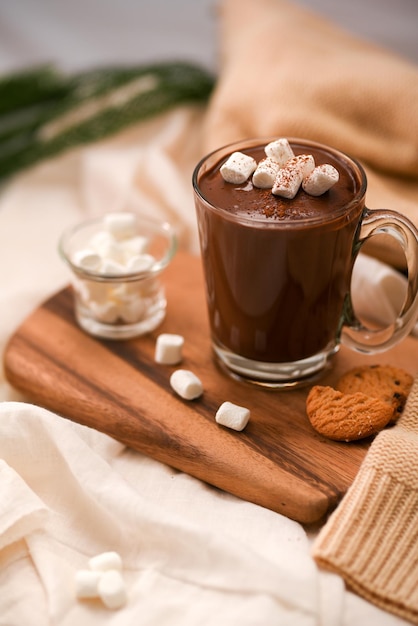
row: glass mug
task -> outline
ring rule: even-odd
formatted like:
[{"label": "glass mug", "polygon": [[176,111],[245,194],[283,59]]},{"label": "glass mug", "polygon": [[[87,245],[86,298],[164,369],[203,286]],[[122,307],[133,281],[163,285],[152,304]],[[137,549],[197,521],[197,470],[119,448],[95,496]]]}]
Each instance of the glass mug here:
[{"label": "glass mug", "polygon": [[[298,211],[311,204],[324,203],[325,210],[297,218],[276,216],[271,190],[256,190],[264,197],[267,208],[262,215],[251,212],[251,186],[248,182],[239,187],[216,178],[216,171],[233,151],[248,152],[258,160],[264,157],[263,147],[272,140],[249,139],[225,146],[204,157],[196,166],[193,175],[193,185],[209,317],[212,345],[219,362],[230,375],[269,387],[280,388],[297,386],[318,376],[342,344],[354,350],[370,354],[381,352],[400,342],[412,329],[418,314],[418,231],[408,219],[393,210],[368,210],[365,205],[367,182],[365,172],[358,162],[335,149],[308,140],[288,139],[296,154],[313,154],[316,164],[331,163],[340,171],[340,181],[322,196],[316,197],[300,192],[293,201],[286,201]],[[352,272],[357,254],[367,239],[378,234],[391,235],[401,246],[405,255],[408,273],[407,292],[403,307],[396,320],[388,328],[373,329],[363,325],[354,312],[350,293]]]}]

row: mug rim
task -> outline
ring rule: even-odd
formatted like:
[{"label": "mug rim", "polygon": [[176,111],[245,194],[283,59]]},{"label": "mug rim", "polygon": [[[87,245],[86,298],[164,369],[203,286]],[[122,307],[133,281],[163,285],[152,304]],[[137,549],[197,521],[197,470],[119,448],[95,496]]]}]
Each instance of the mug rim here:
[{"label": "mug rim", "polygon": [[360,180],[360,186],[349,202],[337,209],[331,214],[327,213],[326,221],[322,216],[313,216],[294,220],[288,219],[267,221],[259,220],[230,212],[213,204],[202,192],[199,185],[198,177],[203,165],[216,155],[224,153],[225,157],[239,148],[244,149],[267,144],[278,139],[280,136],[269,136],[267,137],[252,137],[234,141],[211,151],[201,158],[194,169],[192,177],[193,190],[198,198],[212,211],[227,220],[256,228],[282,228],[289,227],[293,229],[314,224],[331,223],[350,211],[353,206],[357,206],[359,202],[365,195],[367,187],[367,178],[364,168],[357,159],[334,147],[314,140],[297,137],[286,137],[290,144],[300,144],[314,147],[333,154],[350,165],[353,170],[357,170]]}]

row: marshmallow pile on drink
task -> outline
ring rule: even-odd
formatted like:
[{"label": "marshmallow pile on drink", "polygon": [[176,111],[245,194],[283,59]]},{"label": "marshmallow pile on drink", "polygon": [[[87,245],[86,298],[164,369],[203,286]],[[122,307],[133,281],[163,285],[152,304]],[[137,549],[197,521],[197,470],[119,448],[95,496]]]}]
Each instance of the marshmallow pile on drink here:
[{"label": "marshmallow pile on drink", "polygon": [[223,164],[220,169],[221,175],[226,182],[238,185],[247,182],[252,174],[251,181],[254,187],[271,190],[273,194],[289,199],[293,199],[301,187],[307,193],[313,196],[322,195],[340,180],[338,170],[330,164],[323,164],[316,166],[313,156],[309,154],[295,155],[287,139],[280,138],[266,145],[264,149],[266,157],[257,163],[254,158],[239,151],[233,152]]}]

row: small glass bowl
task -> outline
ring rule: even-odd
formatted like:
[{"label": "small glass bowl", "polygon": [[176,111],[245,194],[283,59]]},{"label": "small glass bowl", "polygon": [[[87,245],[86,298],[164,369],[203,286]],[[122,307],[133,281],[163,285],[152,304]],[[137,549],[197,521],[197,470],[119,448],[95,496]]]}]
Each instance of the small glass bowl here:
[{"label": "small glass bowl", "polygon": [[[71,270],[74,295],[75,316],[80,327],[91,335],[108,339],[127,339],[139,336],[154,330],[165,318],[167,304],[164,287],[161,281],[161,274],[174,257],[177,247],[177,239],[173,228],[169,223],[156,221],[136,214],[129,213],[117,214],[113,213],[81,223],[63,232],[58,248],[61,257]],[[119,220],[121,215],[127,217],[129,222],[129,235],[109,229],[109,218]]]}]

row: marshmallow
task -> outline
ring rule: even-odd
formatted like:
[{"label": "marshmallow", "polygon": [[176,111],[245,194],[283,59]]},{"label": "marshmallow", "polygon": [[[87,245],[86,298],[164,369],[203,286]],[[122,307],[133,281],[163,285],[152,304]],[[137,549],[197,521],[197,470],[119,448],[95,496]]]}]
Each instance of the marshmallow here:
[{"label": "marshmallow", "polygon": [[288,168],[286,167],[279,170],[272,188],[272,194],[280,196],[289,199],[294,198],[299,189],[303,179],[302,169],[298,167],[292,167]]},{"label": "marshmallow", "polygon": [[[80,268],[94,270],[104,274],[117,275],[121,275],[127,273],[148,271],[155,264],[155,258],[150,254],[145,253],[148,245],[148,238],[141,236],[132,236],[124,240],[120,238],[123,230],[119,230],[115,235],[121,239],[116,239],[111,232],[105,231],[98,231],[91,237],[88,243],[88,248],[82,249],[75,252],[72,257],[72,262]],[[108,220],[111,225],[114,225],[112,221]]]},{"label": "marshmallow", "polygon": [[98,584],[101,574],[99,571],[95,571],[83,569],[76,572],[75,577],[75,587],[76,597],[79,599],[89,599],[98,597]]},{"label": "marshmallow", "polygon": [[122,275],[127,272],[123,265],[119,263],[111,258],[106,258],[102,260],[100,268],[100,273],[104,275],[113,276],[118,276]]},{"label": "marshmallow", "polygon": [[285,138],[281,138],[266,145],[264,149],[267,157],[269,157],[278,163],[280,166],[284,166],[287,161],[293,157],[294,157],[294,153],[287,139]]},{"label": "marshmallow", "polygon": [[155,263],[155,259],[152,255],[148,254],[139,254],[129,258],[126,264],[126,269],[130,272],[140,273],[149,271]]},{"label": "marshmallow", "polygon": [[250,418],[250,410],[244,407],[228,402],[224,402],[218,409],[215,418],[217,423],[232,429],[239,431],[243,430],[247,424]]},{"label": "marshmallow", "polygon": [[121,243],[121,244],[125,258],[128,262],[131,257],[144,254],[147,250],[149,242],[148,238],[140,235],[137,235],[124,240]]},{"label": "marshmallow", "polygon": [[146,305],[143,299],[137,297],[120,303],[118,309],[118,313],[123,322],[128,324],[135,323],[139,321],[144,318],[146,310]]},{"label": "marshmallow", "polygon": [[255,170],[257,166],[257,163],[254,158],[243,153],[239,152],[233,152],[221,167],[220,172],[224,180],[229,183],[238,184],[244,183]]},{"label": "marshmallow", "polygon": [[189,400],[195,399],[201,396],[203,392],[203,387],[199,378],[192,372],[188,370],[181,369],[174,371],[170,378],[170,385],[176,393],[184,399]]},{"label": "marshmallow", "polygon": [[94,251],[101,256],[105,256],[105,252],[108,246],[114,243],[114,239],[110,232],[104,230],[100,230],[93,234],[89,240],[89,247]]},{"label": "marshmallow", "polygon": [[110,260],[121,265],[123,267],[126,263],[126,259],[127,255],[125,253],[124,245],[122,241],[120,242],[113,240],[107,246],[103,246],[101,252],[102,260],[105,261]]},{"label": "marshmallow", "polygon": [[109,551],[97,555],[89,559],[89,569],[81,569],[76,572],[75,577],[76,597],[79,599],[87,599],[100,598],[106,607],[110,609],[117,609],[122,607],[126,603],[127,599],[126,587],[121,573],[122,565],[122,561],[120,556],[117,552]]},{"label": "marshmallow", "polygon": [[255,171],[252,178],[252,182],[254,186],[260,188],[265,189],[272,188],[280,166],[278,162],[271,158],[267,157],[259,162]]},{"label": "marshmallow", "polygon": [[118,609],[125,605],[127,600],[127,595],[125,583],[119,570],[115,569],[111,569],[102,573],[99,579],[97,587],[98,594],[105,606],[110,609]]},{"label": "marshmallow", "polygon": [[96,271],[100,269],[101,261],[101,257],[95,252],[88,249],[83,249],[75,252],[72,257],[72,261],[74,265],[88,271]]},{"label": "marshmallow", "polygon": [[303,179],[302,186],[303,190],[310,195],[317,196],[321,195],[330,189],[333,185],[337,183],[339,179],[339,173],[336,168],[329,164],[325,164],[315,167],[313,170],[308,176]]},{"label": "marshmallow", "polygon": [[84,303],[90,309],[91,313],[95,319],[103,323],[109,323],[113,324],[117,321],[119,314],[119,310],[117,304],[111,301],[108,302],[100,303],[93,301],[88,301]]},{"label": "marshmallow", "polygon": [[157,338],[155,349],[155,361],[158,363],[168,365],[173,365],[179,363],[182,359],[182,350],[184,343],[184,338],[180,335],[176,334],[162,333]]},{"label": "marshmallow", "polygon": [[91,558],[88,563],[91,570],[96,571],[118,570],[122,570],[122,560],[120,556],[117,552],[113,551],[107,551],[99,554]]},{"label": "marshmallow", "polygon": [[120,240],[135,236],[137,228],[135,215],[133,213],[125,212],[115,212],[113,213],[109,213],[104,216],[104,224],[107,231],[111,233],[116,240]]},{"label": "marshmallow", "polygon": [[300,169],[303,178],[307,177],[315,168],[315,162],[313,156],[309,154],[301,154],[303,155],[298,155],[288,160],[285,165],[286,168],[296,168]]}]

